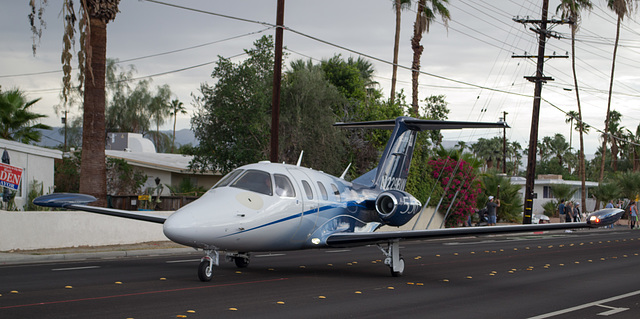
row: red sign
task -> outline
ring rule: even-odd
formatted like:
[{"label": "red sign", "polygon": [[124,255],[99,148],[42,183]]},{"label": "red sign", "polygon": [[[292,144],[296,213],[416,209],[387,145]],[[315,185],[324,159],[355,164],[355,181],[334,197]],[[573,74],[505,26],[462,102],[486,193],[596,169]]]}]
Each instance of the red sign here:
[{"label": "red sign", "polygon": [[23,171],[23,169],[18,167],[13,166],[6,164],[0,163],[0,186],[6,187],[14,190],[18,190],[18,189]]}]

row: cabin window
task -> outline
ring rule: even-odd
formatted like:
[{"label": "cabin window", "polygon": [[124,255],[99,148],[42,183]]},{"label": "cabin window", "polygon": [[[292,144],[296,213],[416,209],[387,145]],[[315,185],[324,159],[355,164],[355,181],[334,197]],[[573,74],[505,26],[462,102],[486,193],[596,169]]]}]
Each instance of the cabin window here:
[{"label": "cabin window", "polygon": [[229,173],[225,176],[216,184],[215,184],[213,188],[222,187],[229,185],[233,180],[243,172],[240,168]]},{"label": "cabin window", "polygon": [[307,181],[303,180],[302,179],[302,184],[305,192],[306,194],[307,199],[312,200],[313,198],[313,192],[311,187]]},{"label": "cabin window", "polygon": [[341,198],[340,193],[336,185],[334,184],[330,184],[334,194],[338,200],[339,201],[341,201]]},{"label": "cabin window", "polygon": [[259,193],[271,196],[273,194],[272,189],[272,183],[270,174],[266,172],[257,170],[247,170],[234,182],[230,186],[235,187],[242,189]]},{"label": "cabin window", "polygon": [[322,196],[323,201],[324,200],[328,200],[328,194],[326,188],[324,186],[321,182],[317,182],[319,188]]},{"label": "cabin window", "polygon": [[274,174],[274,178],[276,187],[276,193],[278,196],[285,197],[296,197],[295,189],[294,189],[292,184],[290,180],[287,176],[279,174]]}]

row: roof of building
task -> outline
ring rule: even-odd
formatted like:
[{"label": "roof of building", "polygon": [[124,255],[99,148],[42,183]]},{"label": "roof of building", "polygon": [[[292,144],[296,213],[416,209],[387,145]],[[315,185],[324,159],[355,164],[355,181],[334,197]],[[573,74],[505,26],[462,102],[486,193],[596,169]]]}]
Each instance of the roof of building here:
[{"label": "roof of building", "polygon": [[105,151],[107,157],[116,158],[125,160],[130,164],[135,166],[156,169],[176,173],[182,173],[204,175],[218,175],[219,173],[209,171],[203,172],[189,170],[189,164],[193,157],[193,156],[188,155],[165,153],[137,152],[110,150]]},{"label": "roof of building", "polygon": [[5,149],[13,151],[31,154],[39,156],[52,158],[57,159],[62,159],[62,151],[40,147],[38,146],[26,144],[19,142],[4,139],[0,139],[0,149]]},{"label": "roof of building", "polygon": [[[556,175],[540,175],[539,178],[535,180],[535,185],[542,186],[548,186],[558,184],[562,184],[574,186],[581,186],[581,180],[563,180],[561,177],[557,179]],[[525,185],[527,180],[523,177],[513,176],[510,180],[511,184],[518,185]],[[585,181],[585,187],[598,187],[598,182],[589,181]]]}]

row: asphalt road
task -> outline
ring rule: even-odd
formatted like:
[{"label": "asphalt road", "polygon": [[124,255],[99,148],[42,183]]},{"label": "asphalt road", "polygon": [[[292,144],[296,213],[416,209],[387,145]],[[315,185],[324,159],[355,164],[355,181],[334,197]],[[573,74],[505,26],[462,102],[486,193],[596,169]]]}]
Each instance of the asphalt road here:
[{"label": "asphalt road", "polygon": [[405,276],[390,277],[389,268],[382,264],[382,255],[376,247],[253,254],[249,268],[237,270],[233,263],[223,262],[215,271],[213,280],[205,284],[197,279],[197,269],[200,255],[192,254],[138,257],[0,266],[0,318],[378,318],[382,317],[435,318],[570,318],[640,318],[640,231],[596,229],[565,233],[486,237],[402,243],[402,253],[406,261]]}]

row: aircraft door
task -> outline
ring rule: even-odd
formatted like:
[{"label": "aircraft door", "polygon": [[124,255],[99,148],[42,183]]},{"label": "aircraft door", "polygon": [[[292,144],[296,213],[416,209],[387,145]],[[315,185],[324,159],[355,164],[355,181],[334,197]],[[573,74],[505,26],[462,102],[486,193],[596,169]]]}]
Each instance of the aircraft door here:
[{"label": "aircraft door", "polygon": [[307,174],[300,169],[288,169],[295,181],[297,187],[301,192],[300,196],[302,203],[302,214],[300,220],[300,226],[297,232],[292,236],[291,241],[294,242],[305,242],[315,229],[318,216],[319,205],[318,198],[319,194],[315,190],[312,179]]}]

